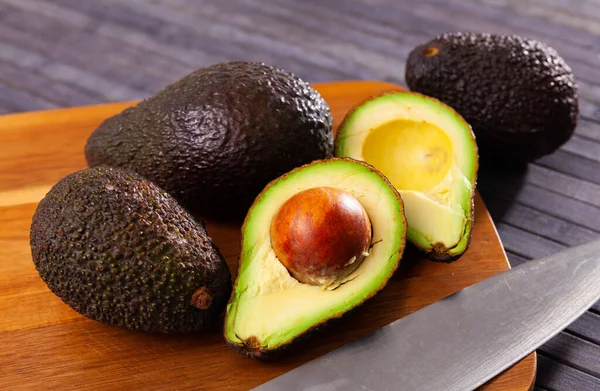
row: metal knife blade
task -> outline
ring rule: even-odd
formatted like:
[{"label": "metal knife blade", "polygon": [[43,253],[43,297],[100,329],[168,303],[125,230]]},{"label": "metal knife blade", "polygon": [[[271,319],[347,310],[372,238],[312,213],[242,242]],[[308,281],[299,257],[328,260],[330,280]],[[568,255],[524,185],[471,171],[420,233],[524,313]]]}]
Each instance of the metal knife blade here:
[{"label": "metal knife blade", "polygon": [[600,239],[544,258],[525,263],[475,284],[299,367],[256,388],[261,391],[290,390],[329,391],[336,390],[468,390],[476,388],[523,358],[566,327],[600,298]]}]

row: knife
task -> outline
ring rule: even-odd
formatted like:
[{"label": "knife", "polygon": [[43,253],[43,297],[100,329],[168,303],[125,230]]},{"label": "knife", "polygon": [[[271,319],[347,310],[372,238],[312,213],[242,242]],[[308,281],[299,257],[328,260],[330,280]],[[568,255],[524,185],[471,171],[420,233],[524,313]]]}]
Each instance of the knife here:
[{"label": "knife", "polygon": [[553,255],[528,262],[477,283],[301,366],[256,388],[261,391],[286,390],[328,391],[337,390],[449,390],[472,390],[483,384],[529,354],[570,324],[600,298],[600,239],[586,244],[574,247]]}]

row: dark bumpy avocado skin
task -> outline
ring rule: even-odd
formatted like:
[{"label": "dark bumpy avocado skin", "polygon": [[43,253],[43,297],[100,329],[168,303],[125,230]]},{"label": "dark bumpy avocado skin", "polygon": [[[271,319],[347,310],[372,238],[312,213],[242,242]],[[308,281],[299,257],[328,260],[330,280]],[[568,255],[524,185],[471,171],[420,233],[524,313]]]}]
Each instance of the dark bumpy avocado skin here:
[{"label": "dark bumpy avocado skin", "polygon": [[496,161],[532,160],[553,152],[570,138],[576,125],[578,113],[578,90],[574,76],[570,68],[555,50],[539,42],[517,36],[496,35],[473,33],[447,33],[439,36],[413,50],[409,56],[406,69],[406,81],[411,90],[437,98],[452,107],[467,120],[473,128],[483,159],[492,157]]},{"label": "dark bumpy avocado skin", "polygon": [[206,216],[221,218],[242,218],[256,196],[269,181],[296,167],[314,160],[331,157],[333,153],[332,119],[329,108],[319,93],[307,83],[284,71],[260,63],[233,62],[208,67],[194,72],[167,87],[156,95],[107,120],[91,135],[85,148],[86,159],[90,167],[104,165],[134,170],[163,188],[188,209]]},{"label": "dark bumpy avocado skin", "polygon": [[[135,174],[108,168],[94,168],[77,172],[60,180],[40,203],[33,217],[30,236],[33,260],[41,277],[52,291],[76,311],[92,319],[112,325],[153,332],[178,333],[198,331],[219,320],[231,292],[231,277],[226,263],[204,229],[164,191]],[[192,293],[203,286],[212,294],[212,301],[207,309],[199,310],[191,305]]]}]

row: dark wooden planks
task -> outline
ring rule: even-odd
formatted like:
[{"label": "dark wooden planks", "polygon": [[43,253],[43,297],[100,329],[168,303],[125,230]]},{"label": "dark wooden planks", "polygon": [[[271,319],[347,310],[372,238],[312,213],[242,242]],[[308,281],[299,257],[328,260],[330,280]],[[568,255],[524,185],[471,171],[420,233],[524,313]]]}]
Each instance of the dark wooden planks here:
[{"label": "dark wooden planks", "polygon": [[[85,77],[101,79],[95,85],[101,85],[102,81],[114,84],[110,88],[119,88],[121,84],[132,90],[151,92],[163,86],[177,74],[171,73],[177,70],[177,63],[169,64],[159,58],[144,67],[140,67],[136,59],[142,55],[132,49],[93,34],[83,29],[76,34],[70,33],[71,29],[69,25],[57,20],[35,12],[29,12],[16,8],[2,18],[1,35],[10,45],[26,52],[33,52],[50,60],[70,66],[69,73],[84,70],[88,73]],[[47,61],[41,66],[52,67],[54,63]],[[89,43],[94,40],[94,50],[90,50]],[[54,69],[55,73],[60,73],[59,69]]]},{"label": "dark wooden planks", "polygon": [[10,62],[0,61],[0,73],[9,87],[26,91],[31,94],[36,95],[45,100],[55,104],[59,107],[83,105],[88,105],[96,103],[101,98],[93,93],[61,81],[49,78],[32,70],[26,77],[21,77],[23,71],[17,64]]},{"label": "dark wooden planks", "polygon": [[[535,164],[531,164],[524,178],[527,183],[533,184],[550,191],[561,194],[590,205],[596,206],[600,206],[600,185],[592,183],[586,180],[571,177],[556,171]],[[600,147],[598,152],[600,153]]]},{"label": "dark wooden planks", "polygon": [[[143,92],[135,90],[123,84],[125,82],[119,82],[99,76],[87,70],[66,63],[58,58],[53,59],[39,53],[35,50],[24,49],[17,43],[0,43],[0,60],[8,62],[16,66],[22,67],[28,70],[40,73],[49,79],[73,85],[92,94],[94,93],[100,96],[99,101],[122,100],[138,99],[146,96]],[[0,36],[7,27],[0,24]],[[10,34],[5,34],[4,37],[8,36]]]},{"label": "dark wooden planks", "polygon": [[[522,2],[521,6],[516,2],[484,2],[484,0],[475,0],[461,3],[460,0],[451,0],[450,3],[454,6],[462,5],[461,11],[480,20],[484,20],[497,23],[501,26],[505,26],[513,32],[517,31],[522,34],[532,33],[545,40],[557,43],[564,42],[574,47],[584,47],[597,46],[599,42],[598,37],[585,30],[572,25],[572,20],[565,17],[564,13],[554,13],[542,12],[542,8],[534,6],[534,1]],[[589,56],[582,55],[582,57],[591,60]],[[439,4],[442,0],[436,0]]]},{"label": "dark wooden planks", "polygon": [[512,268],[526,262],[530,259],[514,253],[507,249],[505,249],[508,258]]},{"label": "dark wooden planks", "polygon": [[568,142],[563,145],[561,149],[571,153],[588,159],[596,163],[600,163],[600,143],[595,140],[596,135],[593,135],[593,137],[583,137],[579,135],[578,131]]},{"label": "dark wooden planks", "polygon": [[[270,0],[267,7],[260,7],[264,3],[257,0],[249,0],[248,2],[256,6],[258,11],[280,18],[284,18],[291,22],[316,30],[325,35],[344,41],[359,43],[364,47],[374,50],[379,50],[381,54],[385,54],[393,57],[407,55],[413,44],[421,40],[423,35],[400,24],[392,25],[380,23],[365,23],[365,18],[369,18],[369,14],[358,14],[349,10],[345,7],[329,8],[323,3],[305,1],[301,2],[291,2],[287,0]],[[327,20],[326,24],[322,23],[323,19]]]},{"label": "dark wooden planks", "polygon": [[600,377],[600,349],[593,343],[565,332],[562,332],[543,345],[539,350],[544,354],[559,362],[563,363],[584,372],[597,378]]},{"label": "dark wooden planks", "polygon": [[600,17],[600,7],[594,0],[590,1],[585,0],[578,2],[578,6],[574,7],[567,2],[560,0],[536,0],[535,4],[552,6],[558,12],[562,14],[573,15],[582,17],[595,18]]},{"label": "dark wooden planks", "polygon": [[576,129],[576,134],[588,139],[595,141],[600,141],[600,124],[593,122],[580,119],[578,122],[578,125]]},{"label": "dark wooden planks", "polygon": [[538,355],[538,372],[536,380],[536,384],[546,389],[555,391],[572,390],[596,390],[600,389],[600,379],[577,369],[554,360],[542,353]]},{"label": "dark wooden planks", "polygon": [[509,181],[504,182],[497,176],[490,176],[480,188],[484,197],[488,194],[493,195],[497,195],[514,201],[530,207],[544,213],[592,230],[600,233],[600,208],[577,201],[559,193],[552,192],[535,185],[526,183],[511,185]]},{"label": "dark wooden planks", "polygon": [[[126,2],[63,0],[1,0],[0,5],[0,113],[136,99],[149,95],[171,81],[199,67],[217,62],[236,59],[268,62],[289,70],[310,81],[319,81],[360,78],[378,78],[403,84],[404,60],[411,48],[440,32],[466,30],[524,34],[546,42],[558,50],[573,68],[581,87],[581,116],[575,137],[555,154],[545,157],[521,172],[496,172],[483,169],[480,175],[480,189],[496,221],[511,263],[515,265],[600,236],[600,57],[600,5],[591,1],[578,2],[578,7],[565,0],[488,1],[484,0],[409,0],[401,2],[389,0],[307,0],[300,2],[289,0],[232,0],[217,2],[198,2],[194,0],[131,0]],[[594,348],[599,344],[600,302],[541,349],[543,358],[538,377],[538,389],[587,389],[594,372]],[[559,359],[558,367],[547,365]]]},{"label": "dark wooden planks", "polygon": [[15,87],[4,81],[0,81],[0,105],[7,107],[13,111],[28,110],[44,110],[59,107],[58,105],[48,100],[38,96],[34,93],[31,93]]},{"label": "dark wooden planks", "polygon": [[567,246],[571,246],[581,244],[593,240],[598,237],[598,233],[590,229],[577,225],[556,217],[547,214],[522,204],[514,203],[506,199],[493,197],[489,197],[485,200],[492,217],[496,216],[498,221],[501,221],[514,227],[518,227],[539,237],[543,237]]},{"label": "dark wooden planks", "polygon": [[593,160],[588,159],[577,154],[573,154],[563,150],[559,150],[559,151],[541,158],[535,163],[565,174],[571,177],[585,180],[596,184],[600,184],[600,164]]},{"label": "dark wooden planks", "polygon": [[[572,333],[582,338],[595,344],[596,345],[600,345],[600,313],[599,313],[589,311],[575,321],[569,328]],[[600,352],[600,348],[597,347],[599,354]]]},{"label": "dark wooden planks", "polygon": [[[253,31],[247,31],[235,24],[233,19],[221,22],[221,18],[231,14],[215,8],[209,4],[204,4],[200,13],[194,14],[195,7],[174,10],[165,6],[142,6],[147,3],[133,1],[121,4],[108,10],[101,5],[70,0],[66,0],[62,2],[73,8],[89,12],[99,19],[111,18],[114,13],[119,14],[114,19],[114,27],[98,29],[105,34],[112,34],[111,30],[130,30],[132,25],[137,27],[135,20],[142,19],[150,22],[141,24],[137,31],[151,37],[160,44],[178,48],[181,51],[191,50],[217,57],[212,62],[241,59],[253,61],[265,61],[289,70],[314,81],[335,80],[349,76],[343,72],[343,65],[335,67],[329,56],[315,56],[283,41],[279,38],[265,37]],[[195,67],[206,66],[205,62],[198,62]],[[312,70],[312,78],[306,74],[307,69]],[[216,19],[215,14],[221,15]]]},{"label": "dark wooden planks", "polygon": [[554,241],[536,235],[519,228],[509,225],[503,222],[498,222],[496,226],[505,247],[508,250],[523,257],[530,259],[543,257],[562,250],[566,247]]}]

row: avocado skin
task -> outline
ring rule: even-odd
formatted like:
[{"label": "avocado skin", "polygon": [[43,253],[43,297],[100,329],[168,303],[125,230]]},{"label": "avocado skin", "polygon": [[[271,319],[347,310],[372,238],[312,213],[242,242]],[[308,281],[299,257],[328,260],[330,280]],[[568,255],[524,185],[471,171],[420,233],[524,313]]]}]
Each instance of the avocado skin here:
[{"label": "avocado skin", "polygon": [[[540,42],[514,35],[499,35],[476,33],[447,33],[413,49],[408,57],[405,78],[410,89],[436,98],[451,106],[469,122],[475,133],[482,158],[497,162],[533,160],[556,150],[570,138],[576,126],[578,113],[578,88],[571,69],[555,50]],[[437,54],[427,57],[423,52],[428,46],[440,49]]]},{"label": "avocado skin", "polygon": [[306,82],[285,71],[261,63],[231,62],[199,69],[167,87],[156,95],[104,121],[90,137],[85,147],[85,156],[90,167],[102,165],[127,168],[144,176],[168,192],[190,211],[218,219],[242,219],[256,196],[268,182],[297,166],[333,155],[332,117],[328,105],[317,91]]},{"label": "avocado skin", "polygon": [[280,358],[284,358],[292,356],[297,353],[301,353],[306,347],[306,343],[312,343],[311,340],[323,334],[341,322],[341,320],[356,312],[357,308],[354,308],[345,313],[336,315],[310,328],[301,335],[278,347],[273,349],[258,347],[256,348],[250,347],[245,344],[236,343],[231,341],[225,337],[225,341],[228,347],[237,353],[247,358],[264,361],[272,361]]},{"label": "avocado skin", "polygon": [[[165,192],[150,182],[135,174],[116,169],[101,167],[76,172],[60,180],[39,204],[33,217],[30,235],[30,241],[34,264],[41,277],[50,289],[74,310],[87,317],[107,324],[151,332],[174,333],[194,332],[208,327],[219,320],[231,291],[231,276],[225,261],[207,234],[203,226],[198,223]],[[208,310],[199,310],[191,305],[192,292],[201,287],[207,287],[214,297]]]}]

